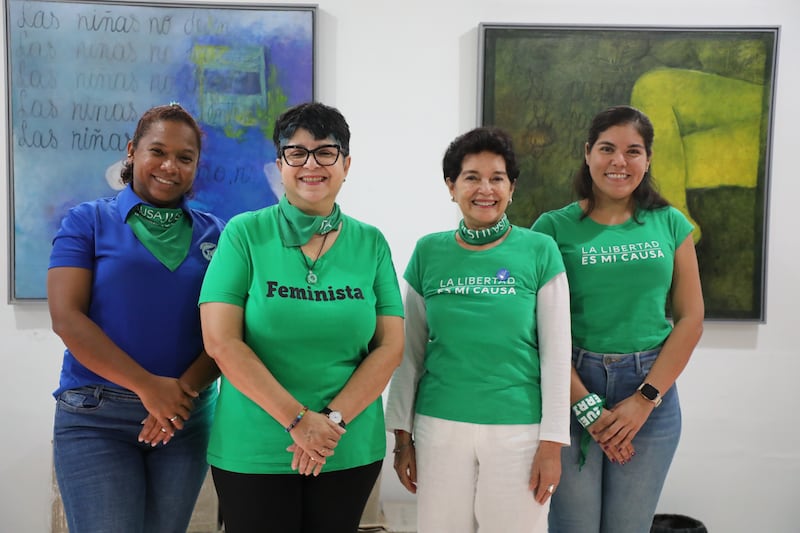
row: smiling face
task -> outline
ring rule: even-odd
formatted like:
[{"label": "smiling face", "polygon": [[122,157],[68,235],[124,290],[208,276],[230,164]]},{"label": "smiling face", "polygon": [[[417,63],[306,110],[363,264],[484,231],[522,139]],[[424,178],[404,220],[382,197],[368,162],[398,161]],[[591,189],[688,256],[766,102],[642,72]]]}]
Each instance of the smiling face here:
[{"label": "smiling face", "polygon": [[473,229],[479,229],[491,227],[501,219],[504,214],[514,190],[514,184],[509,178],[506,171],[506,163],[502,156],[492,152],[484,151],[479,153],[466,155],[462,161],[461,172],[455,179],[448,177],[446,182],[454,201],[458,204],[468,228]]},{"label": "smiling face", "polygon": [[635,126],[629,123],[610,127],[602,132],[592,146],[586,145],[585,161],[589,168],[595,200],[598,206],[609,202],[626,202],[631,200],[634,191],[642,181],[650,163],[650,159],[646,153],[645,142]]},{"label": "smiling face", "polygon": [[[318,163],[314,155],[310,155],[304,165],[297,167],[288,165],[283,159],[280,154],[276,162],[279,169],[287,198],[290,203],[305,213],[311,215],[325,216],[331,213],[338,193],[341,188],[349,169],[351,159],[349,155],[341,153],[337,161],[332,166],[323,166]],[[317,139],[306,129],[298,128],[290,139],[282,145],[300,146],[310,151],[325,145],[337,144],[335,139],[329,137],[325,139]]]},{"label": "smiling face", "polygon": [[198,138],[196,132],[188,125],[179,121],[164,120],[153,122],[134,147],[132,142],[128,143],[128,158],[133,166],[132,186],[135,193],[144,201],[158,207],[174,207],[179,204],[183,196],[192,186],[195,178],[199,156]]}]

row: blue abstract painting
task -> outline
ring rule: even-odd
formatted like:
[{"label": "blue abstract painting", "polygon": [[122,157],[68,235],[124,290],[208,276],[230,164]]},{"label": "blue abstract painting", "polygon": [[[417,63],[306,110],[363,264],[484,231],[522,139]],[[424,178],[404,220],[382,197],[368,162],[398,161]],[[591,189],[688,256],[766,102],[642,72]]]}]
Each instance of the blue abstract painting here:
[{"label": "blue abstract painting", "polygon": [[227,219],[239,212],[258,209],[277,202],[279,177],[275,164],[276,154],[271,139],[275,120],[287,107],[313,99],[314,6],[277,6],[209,4],[146,4],[107,2],[9,0],[6,5],[9,183],[9,209],[12,227],[9,300],[14,301],[46,299],[46,273],[52,239],[67,209],[81,202],[113,195],[123,187],[118,176],[127,146],[140,115],[152,106],[178,102],[196,117],[204,132],[203,150],[194,187],[193,206]]}]

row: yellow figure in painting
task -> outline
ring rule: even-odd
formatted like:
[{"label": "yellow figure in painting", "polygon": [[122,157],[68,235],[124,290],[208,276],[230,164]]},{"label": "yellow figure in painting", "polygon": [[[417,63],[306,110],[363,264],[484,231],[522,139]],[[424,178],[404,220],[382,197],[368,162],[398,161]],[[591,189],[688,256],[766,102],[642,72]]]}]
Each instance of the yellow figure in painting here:
[{"label": "yellow figure in painting", "polygon": [[663,68],[644,73],[635,83],[630,102],[650,117],[656,129],[653,151],[659,155],[652,163],[652,172],[658,181],[660,193],[695,225],[693,238],[696,244],[701,239],[701,227],[691,218],[685,194],[688,189],[730,186],[752,188],[757,187],[761,139],[764,85],[694,70]]}]

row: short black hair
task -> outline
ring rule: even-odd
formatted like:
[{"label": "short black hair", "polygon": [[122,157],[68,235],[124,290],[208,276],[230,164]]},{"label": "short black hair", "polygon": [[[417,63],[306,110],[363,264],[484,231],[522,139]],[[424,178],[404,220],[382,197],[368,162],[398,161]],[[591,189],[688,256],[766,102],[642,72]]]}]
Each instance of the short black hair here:
[{"label": "short black hair", "polygon": [[338,109],[316,102],[310,102],[297,105],[288,109],[277,118],[273,133],[273,140],[277,153],[300,128],[309,131],[318,140],[333,138],[340,147],[341,151],[345,156],[349,154],[350,129],[344,117]]},{"label": "short black hair", "polygon": [[454,182],[461,173],[463,161],[467,155],[477,154],[483,152],[490,152],[499,155],[504,159],[509,180],[514,183],[520,172],[510,135],[503,130],[493,127],[478,127],[459,136],[451,142],[446,151],[442,161],[443,177]]}]

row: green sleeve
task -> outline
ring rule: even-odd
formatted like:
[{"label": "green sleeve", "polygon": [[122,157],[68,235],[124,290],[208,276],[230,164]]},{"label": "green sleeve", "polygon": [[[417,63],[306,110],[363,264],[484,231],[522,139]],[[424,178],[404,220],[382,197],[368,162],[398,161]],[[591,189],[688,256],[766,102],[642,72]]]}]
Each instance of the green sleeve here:
[{"label": "green sleeve", "polygon": [[565,267],[561,253],[555,241],[550,237],[543,237],[541,249],[541,261],[539,261],[541,272],[540,278],[541,282],[541,286],[543,286],[557,275],[565,271]]},{"label": "green sleeve", "polygon": [[694,225],[677,209],[673,207],[670,207],[670,228],[676,243],[676,250],[694,229]]},{"label": "green sleeve", "polygon": [[543,213],[533,224],[530,228],[534,231],[548,235],[553,238],[555,238],[555,228],[552,219],[551,215],[548,213]]},{"label": "green sleeve", "polygon": [[382,234],[378,231],[377,246],[377,255],[378,259],[376,275],[373,289],[376,296],[376,314],[380,316],[404,316],[401,293],[399,287],[396,271],[394,267],[389,246]]},{"label": "green sleeve", "polygon": [[215,302],[227,303],[244,307],[251,279],[249,246],[243,237],[242,227],[247,213],[235,217],[228,223],[222,233],[204,279],[198,303]]},{"label": "green sleeve", "polygon": [[419,268],[420,262],[419,258],[421,245],[423,240],[419,240],[416,245],[404,274],[404,278],[409,285],[420,295],[424,297],[424,294],[420,277],[421,273]]}]

